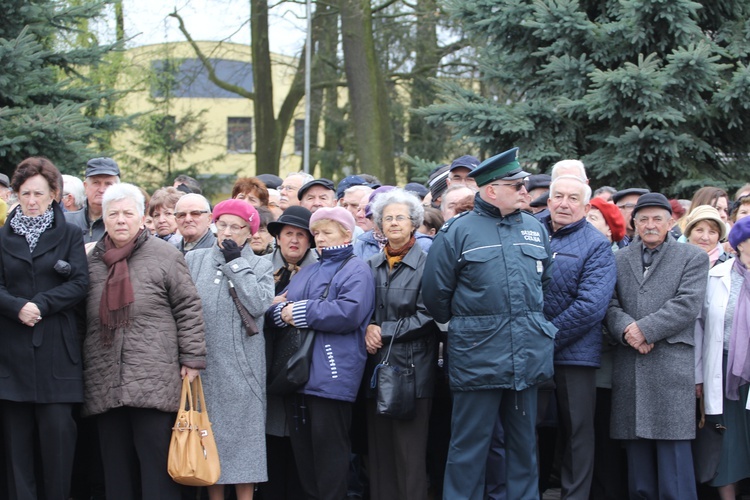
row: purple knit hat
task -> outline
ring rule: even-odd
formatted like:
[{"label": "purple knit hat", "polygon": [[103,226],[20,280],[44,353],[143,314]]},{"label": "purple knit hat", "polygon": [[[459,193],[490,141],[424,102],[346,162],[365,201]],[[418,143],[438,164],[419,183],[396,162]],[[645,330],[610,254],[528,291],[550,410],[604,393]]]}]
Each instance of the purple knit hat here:
[{"label": "purple knit hat", "polygon": [[365,210],[365,217],[369,219],[371,217],[372,213],[371,207],[374,200],[380,194],[388,192],[396,188],[394,187],[396,186],[386,185],[378,188],[373,191],[370,195]]}]

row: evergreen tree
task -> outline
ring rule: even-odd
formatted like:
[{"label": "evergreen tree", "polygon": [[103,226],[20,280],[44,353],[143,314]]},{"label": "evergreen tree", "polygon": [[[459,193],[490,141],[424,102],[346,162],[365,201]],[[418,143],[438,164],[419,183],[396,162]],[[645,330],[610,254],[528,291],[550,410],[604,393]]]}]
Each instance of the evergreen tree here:
[{"label": "evergreen tree", "polygon": [[31,155],[42,155],[51,159],[63,172],[80,173],[88,158],[104,153],[90,148],[93,141],[104,132],[116,129],[124,120],[103,111],[107,103],[117,98],[116,92],[95,83],[88,76],[115,47],[111,45],[102,45],[88,32],[88,43],[80,44],[76,39],[88,21],[100,15],[104,2],[78,1],[77,4],[48,0],[1,0],[0,5],[0,102],[0,171],[10,174],[21,160]]},{"label": "evergreen tree", "polygon": [[596,183],[620,186],[645,186],[674,195],[688,195],[698,186],[709,184],[730,187],[747,181],[750,141],[750,36],[750,4],[744,1],[627,0],[450,0],[450,9],[480,49],[479,61],[484,77],[481,93],[455,81],[441,84],[441,102],[423,110],[431,121],[451,125],[456,133],[477,143],[490,154],[520,146],[522,160],[545,172],[554,162],[566,158],[582,158]]}]

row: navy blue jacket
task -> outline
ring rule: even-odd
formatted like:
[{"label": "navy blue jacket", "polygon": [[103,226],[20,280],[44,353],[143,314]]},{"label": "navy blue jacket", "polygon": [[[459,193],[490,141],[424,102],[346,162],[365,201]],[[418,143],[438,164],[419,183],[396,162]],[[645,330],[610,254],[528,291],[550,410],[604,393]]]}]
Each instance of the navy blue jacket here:
[{"label": "navy blue jacket", "polygon": [[[375,285],[370,266],[357,257],[352,258],[336,273],[343,261],[354,253],[352,245],[341,248],[324,249],[318,262],[301,268],[292,278],[286,290],[288,301],[294,302],[293,315],[295,324],[302,328],[311,328],[315,330],[315,336],[309,380],[300,392],[320,397],[351,402],[355,401],[364,370],[367,355],[364,342],[365,332],[373,313],[375,301]],[[287,304],[281,303],[270,308],[266,314],[266,322],[270,321],[279,326],[285,325],[279,318],[281,308]],[[326,300],[319,299],[330,280],[331,284]]]},{"label": "navy blue jacket", "polygon": [[550,231],[550,246],[553,253],[554,265],[551,269],[551,281],[544,294],[544,314],[558,329],[555,341],[554,364],[599,367],[602,337],[602,322],[613,294],[617,274],[614,256],[609,241],[585,219],[567,225],[551,233],[550,218],[544,221]]}]

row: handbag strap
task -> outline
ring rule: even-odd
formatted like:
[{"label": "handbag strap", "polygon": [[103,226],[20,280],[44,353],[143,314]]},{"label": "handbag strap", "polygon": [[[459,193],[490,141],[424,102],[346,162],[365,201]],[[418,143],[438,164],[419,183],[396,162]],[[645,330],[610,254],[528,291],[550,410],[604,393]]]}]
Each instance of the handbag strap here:
[{"label": "handbag strap", "polygon": [[388,364],[389,359],[393,343],[396,336],[396,334],[400,328],[400,327],[403,322],[404,318],[400,318],[398,321],[394,330],[394,333],[391,338],[389,345],[388,350],[385,357],[381,362],[383,364]]},{"label": "handbag strap", "polygon": [[236,291],[232,281],[228,279],[229,291],[231,297],[237,309],[244,327],[248,336],[258,335],[259,331],[256,321],[253,317],[241,302]]}]

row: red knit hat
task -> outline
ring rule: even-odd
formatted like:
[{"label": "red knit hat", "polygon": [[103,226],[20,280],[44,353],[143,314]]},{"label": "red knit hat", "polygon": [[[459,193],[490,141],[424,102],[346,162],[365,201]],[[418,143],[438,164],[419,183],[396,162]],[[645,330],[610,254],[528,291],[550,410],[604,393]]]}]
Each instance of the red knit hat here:
[{"label": "red knit hat", "polygon": [[613,203],[608,202],[600,198],[592,198],[590,202],[591,206],[601,212],[612,234],[612,238],[614,242],[619,242],[625,237],[625,221],[618,207]]},{"label": "red knit hat", "polygon": [[212,213],[213,217],[213,222],[217,221],[221,215],[227,214],[234,215],[243,219],[248,223],[252,234],[254,234],[258,231],[260,224],[260,218],[258,212],[252,205],[245,201],[237,199],[230,199],[221,202],[215,206]]}]

